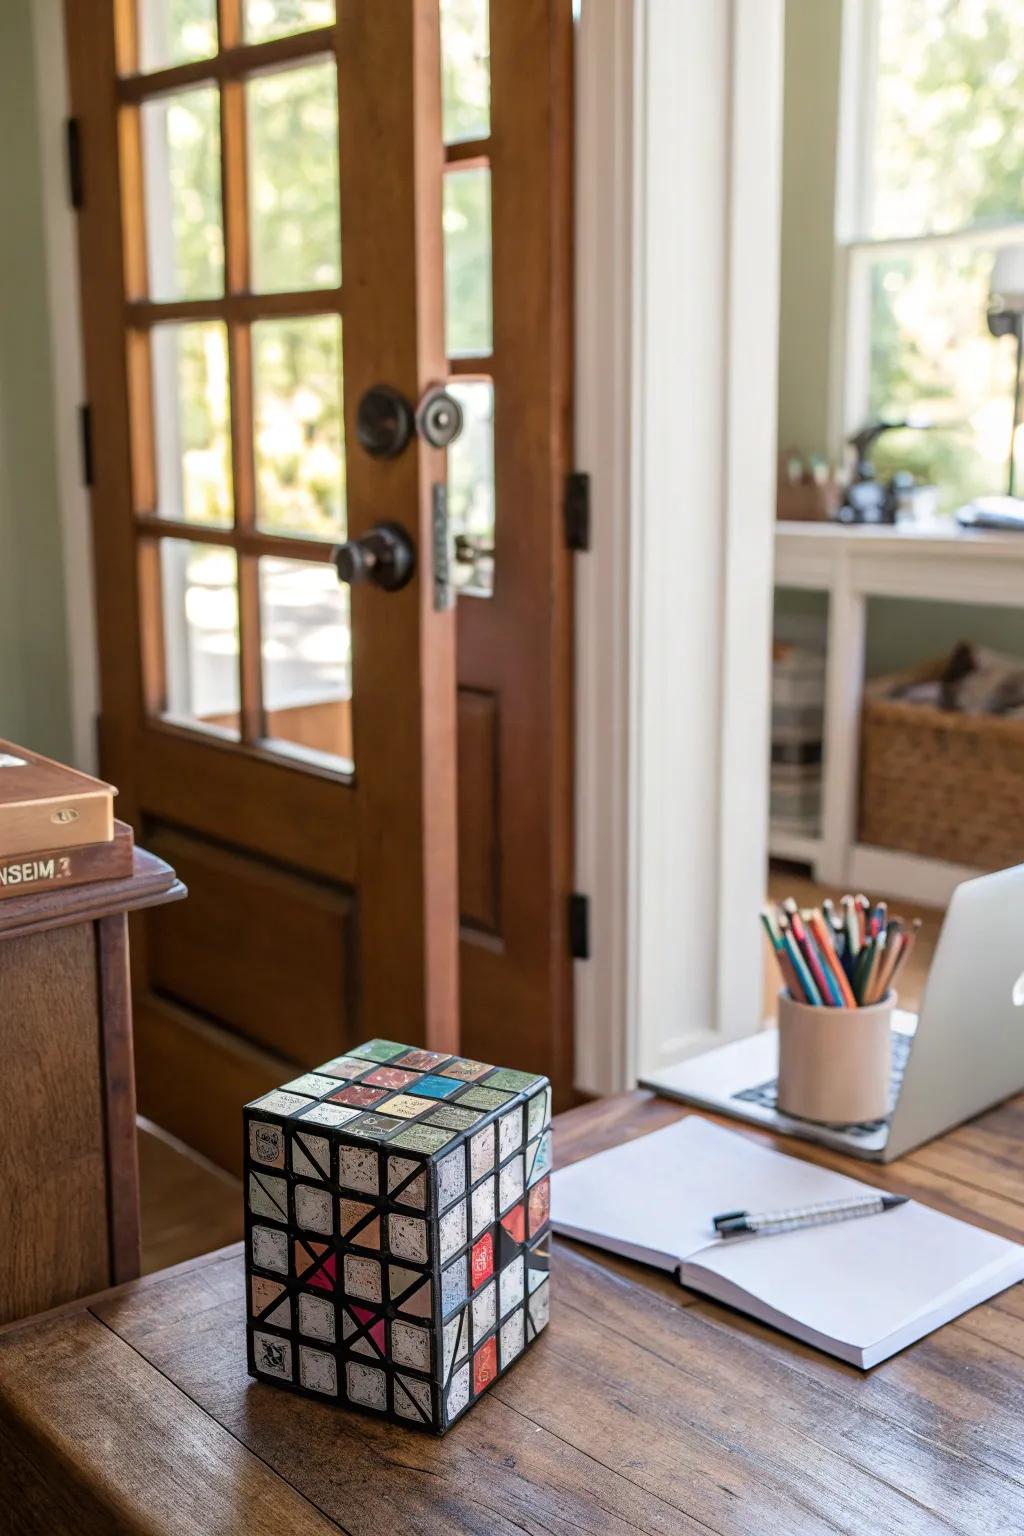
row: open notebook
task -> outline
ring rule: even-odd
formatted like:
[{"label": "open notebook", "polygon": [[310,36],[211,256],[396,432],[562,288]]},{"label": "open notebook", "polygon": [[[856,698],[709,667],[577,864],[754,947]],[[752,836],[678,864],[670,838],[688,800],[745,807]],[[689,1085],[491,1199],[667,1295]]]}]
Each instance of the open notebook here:
[{"label": "open notebook", "polygon": [[1024,1277],[1024,1248],[912,1201],[888,1213],[778,1235],[717,1240],[710,1222],[716,1213],[740,1209],[758,1212],[877,1192],[859,1181],[772,1150],[692,1115],[662,1130],[584,1160],[552,1176],[552,1225],[562,1234],[680,1275],[680,1282],[864,1369],[873,1365]]}]

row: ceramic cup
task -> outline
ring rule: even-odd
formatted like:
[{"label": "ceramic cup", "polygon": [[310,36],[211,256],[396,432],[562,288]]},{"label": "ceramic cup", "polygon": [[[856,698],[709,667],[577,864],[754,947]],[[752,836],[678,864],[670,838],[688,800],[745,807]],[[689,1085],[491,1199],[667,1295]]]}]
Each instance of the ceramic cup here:
[{"label": "ceramic cup", "polygon": [[888,1116],[891,1061],[891,1019],[897,996],[891,992],[879,1003],[855,1009],[814,1006],[796,1002],[783,990],[778,999],[779,1056],[778,1107],[783,1113],[825,1124],[845,1124],[876,1120]]}]

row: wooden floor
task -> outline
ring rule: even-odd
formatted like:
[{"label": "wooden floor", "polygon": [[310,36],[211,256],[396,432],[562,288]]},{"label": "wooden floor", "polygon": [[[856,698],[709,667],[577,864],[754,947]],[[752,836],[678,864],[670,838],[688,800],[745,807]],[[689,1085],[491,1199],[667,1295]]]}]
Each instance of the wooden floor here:
[{"label": "wooden floor", "polygon": [[[144,1274],[213,1250],[242,1237],[242,1190],[240,1181],[220,1170],[147,1121],[139,1121],[139,1136]],[[942,919],[942,912],[901,902],[892,907],[908,920],[920,916],[923,927],[901,983],[900,1003],[909,1009],[917,1011]],[[824,895],[842,895],[814,884],[802,873],[774,865],[769,876],[769,895],[777,901],[792,895],[802,907],[819,905]],[[765,942],[764,1018],[773,1016],[779,980]]]},{"label": "wooden floor", "polygon": [[141,1117],[138,1123],[142,1232],[142,1268],[147,1274],[226,1245],[242,1237],[242,1188],[240,1180],[222,1171]]}]

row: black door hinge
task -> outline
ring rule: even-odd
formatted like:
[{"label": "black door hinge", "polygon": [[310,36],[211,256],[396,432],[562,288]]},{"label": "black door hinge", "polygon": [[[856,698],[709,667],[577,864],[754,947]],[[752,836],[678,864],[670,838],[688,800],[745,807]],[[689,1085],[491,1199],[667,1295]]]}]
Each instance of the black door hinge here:
[{"label": "black door hinge", "polygon": [[573,959],[588,960],[590,956],[589,897],[582,893],[574,892],[568,897],[568,919],[570,952]]},{"label": "black door hinge", "polygon": [[80,124],[77,118],[69,117],[65,125],[68,190],[69,201],[73,209],[80,209],[83,205],[83,174],[81,150],[81,137]]},{"label": "black door hinge", "polygon": [[91,406],[87,404],[79,405],[79,427],[82,479],[83,485],[90,488],[93,484],[93,458]]},{"label": "black door hinge", "polygon": [[576,551],[586,551],[590,550],[591,534],[590,499],[590,475],[581,471],[568,474],[566,481],[564,512],[565,539],[567,548]]}]

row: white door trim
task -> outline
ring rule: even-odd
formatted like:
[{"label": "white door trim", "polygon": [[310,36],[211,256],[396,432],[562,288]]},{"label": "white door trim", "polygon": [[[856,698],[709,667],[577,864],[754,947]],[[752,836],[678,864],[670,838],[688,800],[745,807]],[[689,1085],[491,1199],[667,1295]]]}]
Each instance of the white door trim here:
[{"label": "white door trim", "polygon": [[577,967],[577,1080],[585,1091],[611,1092],[701,1046],[757,1028],[761,1002],[761,950],[756,914],[763,893],[767,838],[769,663],[774,507],[783,0],[619,0],[584,0],[577,45],[577,465],[594,476],[593,549],[579,559],[577,594],[577,848],[579,888],[591,895],[593,957]]}]

